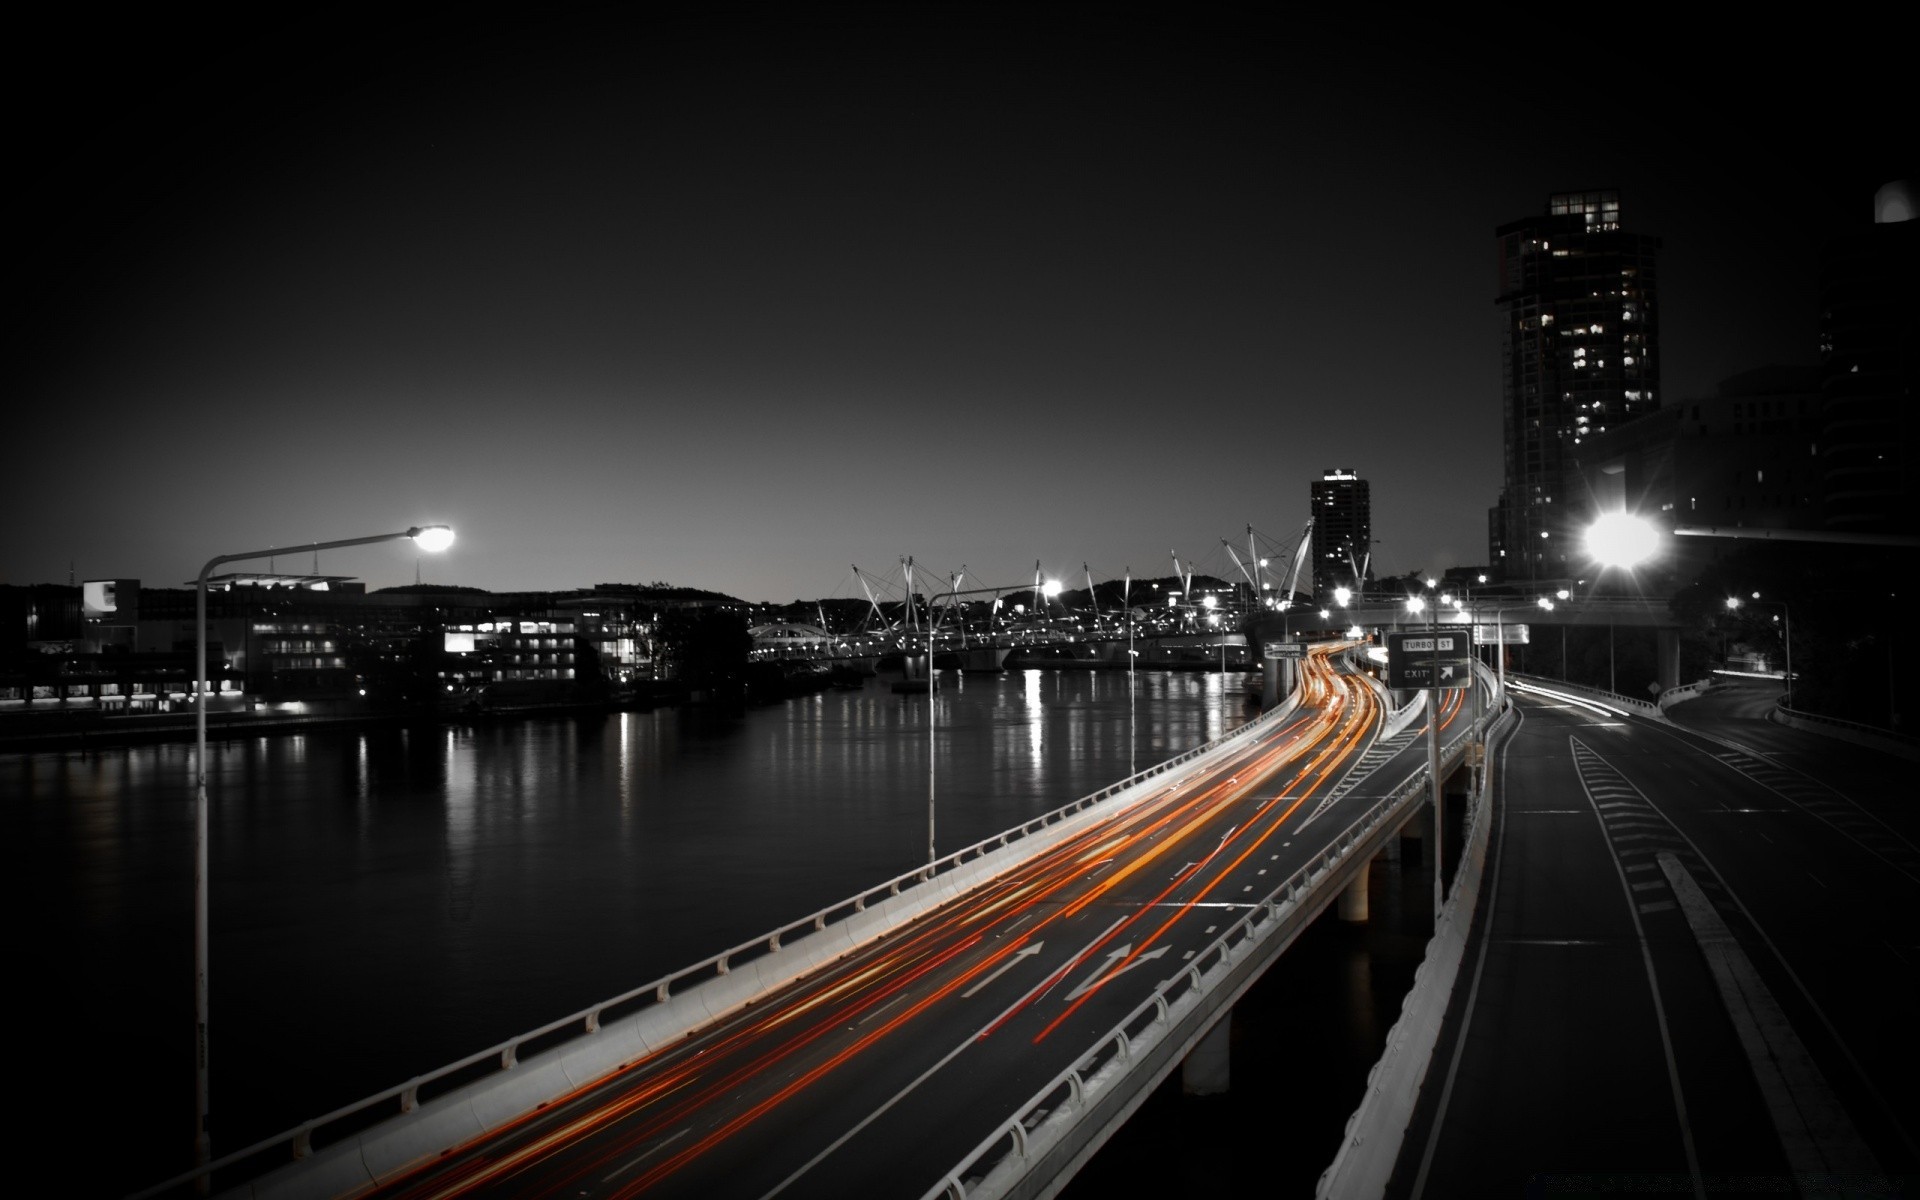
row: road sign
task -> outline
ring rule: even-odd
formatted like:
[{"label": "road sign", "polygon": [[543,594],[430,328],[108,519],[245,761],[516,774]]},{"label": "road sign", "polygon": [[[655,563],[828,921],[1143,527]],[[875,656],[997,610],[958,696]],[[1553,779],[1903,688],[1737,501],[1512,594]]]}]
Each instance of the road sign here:
[{"label": "road sign", "polygon": [[1530,628],[1527,624],[1503,623],[1483,623],[1475,626],[1475,642],[1479,645],[1494,645],[1498,644],[1517,645],[1530,644]]},{"label": "road sign", "polygon": [[1301,659],[1306,657],[1307,645],[1301,642],[1265,642],[1264,647],[1264,657],[1271,659]]},{"label": "road sign", "polygon": [[1419,632],[1396,632],[1387,634],[1388,662],[1388,686],[1395,689],[1434,688],[1459,689],[1470,687],[1471,634],[1466,627]]},{"label": "road sign", "polygon": [[1471,686],[1470,665],[1466,660],[1414,661],[1397,661],[1390,658],[1388,687],[1395,689],[1421,689],[1431,687],[1445,689],[1464,689]]}]

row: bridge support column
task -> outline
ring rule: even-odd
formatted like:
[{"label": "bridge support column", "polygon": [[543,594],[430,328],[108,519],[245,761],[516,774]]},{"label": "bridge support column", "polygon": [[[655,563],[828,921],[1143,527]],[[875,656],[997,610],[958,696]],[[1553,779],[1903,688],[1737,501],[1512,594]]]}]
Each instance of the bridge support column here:
[{"label": "bridge support column", "polygon": [[1225,1094],[1230,1087],[1230,1037],[1233,1012],[1229,1009],[1188,1053],[1182,1064],[1182,1089],[1184,1094],[1201,1096]]},{"label": "bridge support column", "polygon": [[[1427,856],[1427,847],[1432,845],[1433,809],[1430,803],[1422,801],[1417,812],[1401,827],[1399,839],[1402,843],[1401,850],[1405,862],[1412,866],[1420,866]],[[1405,846],[1405,842],[1415,843],[1412,847]]]},{"label": "bridge support column", "polygon": [[1297,687],[1299,666],[1297,660],[1262,658],[1262,710],[1270,709],[1278,704]]},{"label": "bridge support column", "polygon": [[999,672],[1003,670],[1005,660],[1010,652],[1010,648],[984,647],[969,647],[963,654],[963,669],[968,672]]},{"label": "bridge support column", "polygon": [[1371,861],[1361,864],[1358,873],[1341,893],[1338,910],[1340,919],[1347,922],[1364,923],[1369,919],[1369,885]]},{"label": "bridge support column", "polygon": [[1680,685],[1680,641],[1678,629],[1658,628],[1656,632],[1656,681],[1662,692]]}]

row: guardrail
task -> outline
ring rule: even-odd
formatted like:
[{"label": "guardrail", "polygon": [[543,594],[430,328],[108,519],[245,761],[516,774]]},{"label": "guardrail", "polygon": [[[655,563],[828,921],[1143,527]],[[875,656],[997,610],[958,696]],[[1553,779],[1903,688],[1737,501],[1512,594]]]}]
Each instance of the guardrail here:
[{"label": "guardrail", "polygon": [[1770,720],[1809,732],[1824,734],[1859,745],[1863,745],[1910,759],[1920,760],[1920,739],[1881,728],[1790,708],[1782,701],[1767,714]]},{"label": "guardrail", "polygon": [[[545,1053],[599,1032],[605,1021],[664,1005],[691,989],[751,968],[766,990],[805,975],[820,960],[802,952],[784,977],[760,970],[784,951],[808,949],[804,938],[869,911],[869,905],[907,896],[944,875],[1042,833],[1113,798],[1234,743],[1245,740],[1293,714],[1298,702],[1290,700],[1199,746],[1023,823],[679,970],[429,1072],[316,1117],[135,1194],[130,1200],[148,1200],[255,1160],[261,1173],[316,1154],[316,1137],[344,1125],[347,1137],[364,1132],[380,1122],[417,1111],[428,1091],[437,1096],[516,1068],[528,1048]],[[690,1029],[710,1023],[752,998],[741,994],[725,1009],[703,1006],[691,1015]],[[933,888],[926,893],[931,903],[950,897]],[[260,1164],[277,1150],[287,1152]],[[859,942],[839,946],[842,953]]]},{"label": "guardrail", "polygon": [[[1404,781],[1344,828],[1312,862],[1296,870],[1200,953],[1156,986],[1152,994],[1092,1045],[1090,1051],[1032,1095],[1031,1099],[967,1154],[920,1200],[984,1200],[1006,1194],[1033,1162],[1063,1142],[1078,1121],[1126,1076],[1133,1065],[1170,1037],[1178,1024],[1203,1004],[1207,993],[1305,905],[1318,885],[1405,806],[1427,795],[1427,766],[1423,761]],[[1483,730],[1495,716],[1492,712],[1451,740],[1442,756],[1442,772],[1458,764],[1472,733]]]},{"label": "guardrail", "polygon": [[1692,683],[1677,686],[1661,692],[1657,699],[1657,707],[1663,712],[1674,705],[1696,698],[1713,688],[1713,680],[1710,676]]}]

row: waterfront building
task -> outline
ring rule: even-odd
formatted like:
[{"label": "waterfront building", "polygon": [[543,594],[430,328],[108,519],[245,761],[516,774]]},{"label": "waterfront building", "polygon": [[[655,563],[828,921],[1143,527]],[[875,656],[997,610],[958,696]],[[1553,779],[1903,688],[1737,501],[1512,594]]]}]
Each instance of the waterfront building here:
[{"label": "waterfront building", "polygon": [[1503,489],[1489,517],[1489,554],[1492,565],[1508,580],[1564,579],[1577,570],[1575,542],[1580,505],[1574,502],[1583,445],[1592,437],[1658,408],[1660,358],[1656,299],[1658,238],[1625,230],[1618,192],[1606,190],[1551,195],[1545,212],[1497,228],[1498,305],[1502,318]]}]

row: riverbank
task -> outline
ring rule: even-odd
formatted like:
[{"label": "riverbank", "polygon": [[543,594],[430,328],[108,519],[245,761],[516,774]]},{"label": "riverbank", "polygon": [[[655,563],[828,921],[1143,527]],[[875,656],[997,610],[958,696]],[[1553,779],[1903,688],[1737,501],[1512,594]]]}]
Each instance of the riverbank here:
[{"label": "riverbank", "polygon": [[[207,716],[207,738],[217,740],[339,729],[415,726],[469,725],[539,715],[563,715],[599,712],[642,711],[687,700],[685,689],[662,682],[606,700],[493,705],[483,710],[424,712],[413,708],[331,712],[213,711]],[[16,712],[0,715],[0,753],[101,748],[197,739],[197,720],[192,708],[161,713],[119,714],[51,709],[46,711]]]}]

